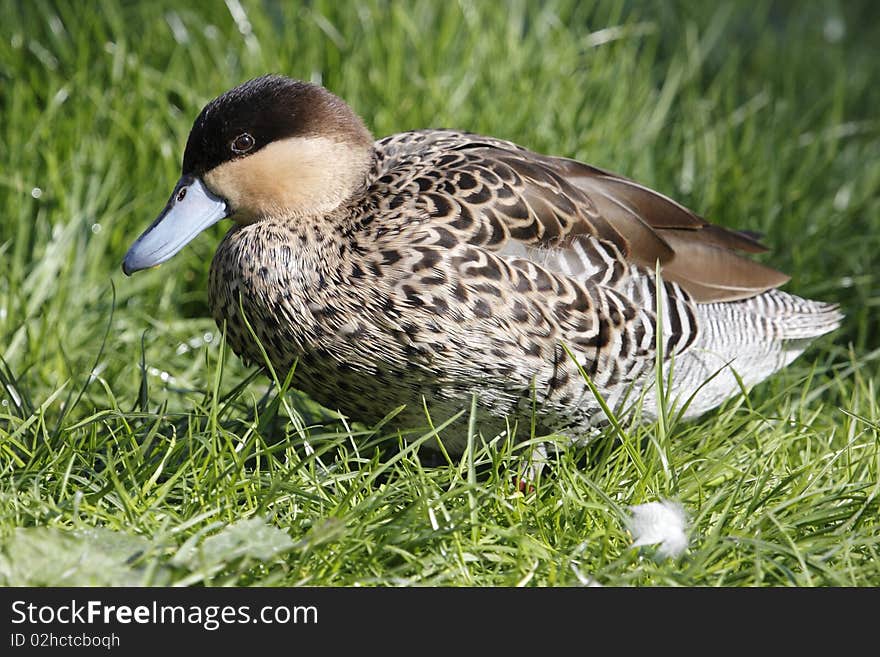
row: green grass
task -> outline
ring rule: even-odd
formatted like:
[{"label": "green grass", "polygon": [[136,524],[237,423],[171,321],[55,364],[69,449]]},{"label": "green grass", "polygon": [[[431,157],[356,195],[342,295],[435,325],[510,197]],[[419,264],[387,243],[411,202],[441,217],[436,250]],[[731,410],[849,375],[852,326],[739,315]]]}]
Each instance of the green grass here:
[{"label": "green grass", "polygon": [[[880,20],[872,2],[748,3],[413,2],[103,2],[0,2],[0,583],[8,584],[469,585],[880,585],[880,278],[876,265],[880,242]],[[119,264],[129,244],[162,208],[176,178],[183,145],[194,116],[207,100],[248,77],[272,71],[320,81],[349,101],[378,136],[415,127],[457,127],[507,138],[540,151],[574,157],[626,174],[675,197],[720,224],[763,232],[774,251],[767,260],[793,275],[788,291],[840,303],[848,316],[842,329],[818,342],[790,368],[697,422],[612,427],[588,447],[561,452],[525,494],[511,483],[522,464],[523,448],[473,437],[471,453],[438,467],[381,429],[329,421],[298,395],[246,370],[226,348],[206,306],[207,271],[223,227],[213,229],[160,269],[124,279]],[[690,548],[681,559],[660,559],[651,548],[634,549],[626,527],[628,506],[666,498],[679,500],[690,516]]]}]

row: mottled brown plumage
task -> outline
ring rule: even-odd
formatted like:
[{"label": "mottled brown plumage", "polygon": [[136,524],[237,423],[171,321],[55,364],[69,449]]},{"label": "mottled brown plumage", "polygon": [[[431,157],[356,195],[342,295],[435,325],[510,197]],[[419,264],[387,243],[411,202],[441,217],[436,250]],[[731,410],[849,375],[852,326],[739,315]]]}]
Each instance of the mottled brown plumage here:
[{"label": "mottled brown plumage", "polygon": [[[714,226],[675,202],[635,182],[573,160],[540,155],[503,140],[443,129],[400,133],[372,143],[359,118],[326,89],[271,75],[245,84],[209,103],[191,132],[179,189],[204,189],[204,204],[237,221],[218,248],[210,271],[209,302],[235,353],[252,363],[264,363],[255,335],[277,372],[285,373],[296,364],[295,384],[323,404],[361,421],[374,422],[402,404],[399,426],[425,425],[425,405],[437,422],[462,409],[476,393],[490,432],[537,409],[540,427],[582,435],[595,420],[598,405],[562,345],[567,345],[613,407],[643,395],[646,415],[656,412],[652,389],[659,307],[666,367],[674,354],[673,395],[683,402],[696,392],[687,416],[708,410],[739,390],[731,364],[750,386],[791,361],[810,339],[838,326],[836,308],[776,290],[788,277],[742,255],[766,250],[749,234]],[[140,246],[160,218],[126,256],[126,271],[161,262],[181,247]],[[658,285],[654,273],[658,262],[664,280]],[[246,153],[229,146],[251,144]]]}]

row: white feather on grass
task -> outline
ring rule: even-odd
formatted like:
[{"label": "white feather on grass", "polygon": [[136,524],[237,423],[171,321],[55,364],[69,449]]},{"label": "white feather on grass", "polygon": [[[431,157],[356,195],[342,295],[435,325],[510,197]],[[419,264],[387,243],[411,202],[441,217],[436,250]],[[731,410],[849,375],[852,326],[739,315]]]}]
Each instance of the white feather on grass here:
[{"label": "white feather on grass", "polygon": [[688,546],[688,539],[686,534],[687,524],[687,518],[683,507],[675,501],[663,500],[658,502],[652,502],[630,507],[631,517],[627,522],[627,526],[634,539],[633,547],[659,544],[657,555],[663,557],[676,557],[682,554]]}]

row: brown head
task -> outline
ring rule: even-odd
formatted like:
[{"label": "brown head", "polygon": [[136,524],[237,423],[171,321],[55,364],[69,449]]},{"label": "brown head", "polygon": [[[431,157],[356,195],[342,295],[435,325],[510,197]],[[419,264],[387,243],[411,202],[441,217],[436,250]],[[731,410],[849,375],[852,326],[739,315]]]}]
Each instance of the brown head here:
[{"label": "brown head", "polygon": [[207,104],[195,120],[183,156],[182,175],[162,213],[128,250],[122,267],[126,274],[165,262],[205,228],[227,217],[243,225],[269,217],[299,218],[325,216],[363,190],[373,157],[373,139],[361,120],[345,102],[320,86],[276,75],[266,75],[233,88]]}]

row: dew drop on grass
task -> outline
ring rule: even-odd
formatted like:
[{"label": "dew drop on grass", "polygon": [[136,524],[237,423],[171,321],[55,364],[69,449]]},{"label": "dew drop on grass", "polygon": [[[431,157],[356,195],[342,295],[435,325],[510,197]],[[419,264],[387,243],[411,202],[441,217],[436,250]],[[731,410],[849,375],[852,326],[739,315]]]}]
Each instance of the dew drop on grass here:
[{"label": "dew drop on grass", "polygon": [[846,26],[843,20],[838,16],[833,16],[826,19],[823,28],[823,35],[826,41],[830,43],[838,43],[846,35]]},{"label": "dew drop on grass", "polygon": [[239,1],[240,0],[226,0],[227,7],[239,31],[244,37],[248,37],[253,31],[252,26],[243,7]]},{"label": "dew drop on grass", "polygon": [[62,22],[57,15],[52,15],[49,19],[49,26],[52,31],[56,36],[60,36],[64,31],[64,27]]},{"label": "dew drop on grass", "polygon": [[259,43],[254,34],[253,29],[246,12],[239,0],[225,0],[228,10],[245,42],[246,48],[253,53],[260,51]]},{"label": "dew drop on grass", "polygon": [[99,377],[107,367],[107,362],[100,362],[97,366],[93,368],[90,374],[88,382],[90,383]]},{"label": "dew drop on grass", "polygon": [[33,187],[30,193],[31,195],[34,199],[39,199],[42,195],[43,194],[43,190],[42,189],[38,187]]},{"label": "dew drop on grass", "polygon": [[203,337],[204,342],[206,343],[210,343],[212,342],[214,338],[213,333],[209,332],[206,332]]},{"label": "dew drop on grass", "polygon": [[[13,386],[7,384],[5,387],[8,394],[11,398],[16,407],[21,407],[21,399],[17,392]],[[8,405],[8,401],[4,399],[5,405],[9,406]]]},{"label": "dew drop on grass", "polygon": [[57,70],[58,66],[58,60],[41,44],[35,41],[31,41],[28,46],[32,52],[46,69],[53,71]]},{"label": "dew drop on grass", "polygon": [[100,223],[95,223],[91,225],[91,229],[92,233],[97,234],[102,230],[102,227]]},{"label": "dew drop on grass", "polygon": [[172,32],[175,41],[180,44],[186,44],[189,40],[189,34],[183,22],[178,14],[173,11],[169,11],[165,17],[167,22]]},{"label": "dew drop on grass", "polygon": [[175,383],[176,379],[170,373],[151,366],[147,371],[152,376],[156,376],[162,381],[166,383]]},{"label": "dew drop on grass", "polygon": [[848,184],[842,186],[835,195],[833,202],[834,209],[838,211],[843,211],[849,206],[852,194],[852,186]]}]

